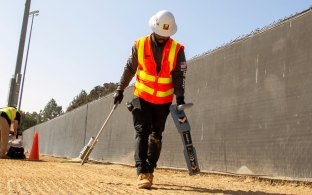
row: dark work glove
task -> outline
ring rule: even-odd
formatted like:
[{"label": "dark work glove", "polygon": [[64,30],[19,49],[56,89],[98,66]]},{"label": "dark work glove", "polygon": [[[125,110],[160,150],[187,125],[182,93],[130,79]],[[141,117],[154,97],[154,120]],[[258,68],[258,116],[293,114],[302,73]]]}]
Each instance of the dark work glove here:
[{"label": "dark work glove", "polygon": [[185,96],[178,96],[180,97],[176,97],[176,100],[177,106],[184,104],[185,104],[184,97]]},{"label": "dark work glove", "polygon": [[116,103],[120,104],[122,102],[123,98],[123,90],[116,90],[113,96],[114,100],[114,104],[118,104]]}]

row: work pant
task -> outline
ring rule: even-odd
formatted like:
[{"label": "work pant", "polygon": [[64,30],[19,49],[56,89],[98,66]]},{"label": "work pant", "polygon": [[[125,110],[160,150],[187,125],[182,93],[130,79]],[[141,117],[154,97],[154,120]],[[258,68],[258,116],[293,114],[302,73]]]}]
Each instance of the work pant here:
[{"label": "work pant", "polygon": [[0,157],[2,157],[6,155],[7,150],[8,140],[10,129],[9,125],[6,119],[0,116]]},{"label": "work pant", "polygon": [[167,104],[163,104],[159,105],[150,103],[139,98],[132,112],[133,116],[134,127],[136,131],[135,140],[135,156],[134,154],[135,161],[135,165],[137,168],[137,173],[153,173],[160,155],[162,144],[162,134],[165,128],[165,125],[171,103]]}]

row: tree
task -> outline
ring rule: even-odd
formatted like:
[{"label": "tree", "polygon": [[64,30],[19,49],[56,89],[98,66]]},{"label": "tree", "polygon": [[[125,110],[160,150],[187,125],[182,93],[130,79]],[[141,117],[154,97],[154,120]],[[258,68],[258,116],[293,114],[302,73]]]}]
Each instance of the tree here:
[{"label": "tree", "polygon": [[103,86],[103,95],[101,96],[104,96],[109,94],[113,92],[117,89],[118,83],[104,83]]},{"label": "tree", "polygon": [[88,96],[88,98],[89,102],[100,98],[101,96],[102,98],[103,91],[101,86],[95,86],[97,87],[93,87],[95,88],[91,90]]},{"label": "tree", "polygon": [[51,120],[52,119],[63,114],[62,106],[58,106],[55,100],[52,98],[47,104],[44,109],[44,110],[40,112],[41,117],[42,115],[42,120],[45,121]]},{"label": "tree", "polygon": [[69,107],[68,107],[66,112],[68,112],[87,103],[88,103],[88,99],[87,98],[88,96],[85,90],[82,90],[79,95],[76,96],[72,102],[71,102]]},{"label": "tree", "polygon": [[[52,98],[47,104],[44,109],[45,110],[40,110],[39,114],[35,112],[31,113],[27,112],[26,113],[22,112],[22,118],[21,123],[19,126],[20,131],[23,131],[31,127],[41,123],[52,119],[64,113],[62,109],[62,106],[58,106],[55,100]],[[90,94],[87,94],[85,90],[82,90],[79,95],[78,94],[70,104],[66,112],[68,112],[72,110],[90,102],[96,100],[109,94],[115,91],[118,85],[118,83],[104,83],[103,86],[99,86],[93,87],[95,88],[90,91]]]},{"label": "tree", "polygon": [[100,86],[93,87],[95,88],[89,92],[91,93],[88,96],[89,103],[90,102],[96,100],[111,93],[115,91],[117,87],[117,83],[104,83],[102,87]]},{"label": "tree", "polygon": [[82,90],[79,95],[76,96],[72,102],[71,102],[69,107],[68,107],[66,112],[68,112],[72,110],[90,102],[98,99],[111,93],[115,91],[117,87],[117,83],[104,83],[103,86],[97,86],[92,89],[88,95],[85,90]]},{"label": "tree", "polygon": [[22,114],[21,122],[19,126],[19,130],[22,131],[23,131],[42,122],[41,119],[42,121],[40,114],[39,114],[35,112],[32,113],[26,112],[27,113],[21,112]]}]

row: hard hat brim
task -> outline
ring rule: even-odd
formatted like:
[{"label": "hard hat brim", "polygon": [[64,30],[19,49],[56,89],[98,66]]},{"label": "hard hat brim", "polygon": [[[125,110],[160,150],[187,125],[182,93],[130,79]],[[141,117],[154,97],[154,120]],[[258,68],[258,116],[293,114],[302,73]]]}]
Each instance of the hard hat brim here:
[{"label": "hard hat brim", "polygon": [[156,15],[155,15],[151,17],[149,21],[149,25],[152,31],[157,34],[164,37],[169,37],[173,35],[177,32],[177,25],[174,23],[171,29],[170,27],[170,30],[164,31],[160,31],[158,27],[157,29],[156,19]]}]

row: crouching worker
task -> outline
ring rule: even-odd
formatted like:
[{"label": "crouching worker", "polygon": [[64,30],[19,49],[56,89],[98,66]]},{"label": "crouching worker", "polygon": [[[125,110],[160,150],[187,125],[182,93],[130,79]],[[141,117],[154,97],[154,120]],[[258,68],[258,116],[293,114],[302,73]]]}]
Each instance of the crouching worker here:
[{"label": "crouching worker", "polygon": [[6,155],[8,143],[8,140],[10,132],[15,136],[17,135],[17,129],[21,119],[21,115],[19,111],[14,107],[5,107],[0,109],[0,159],[8,158]]}]

